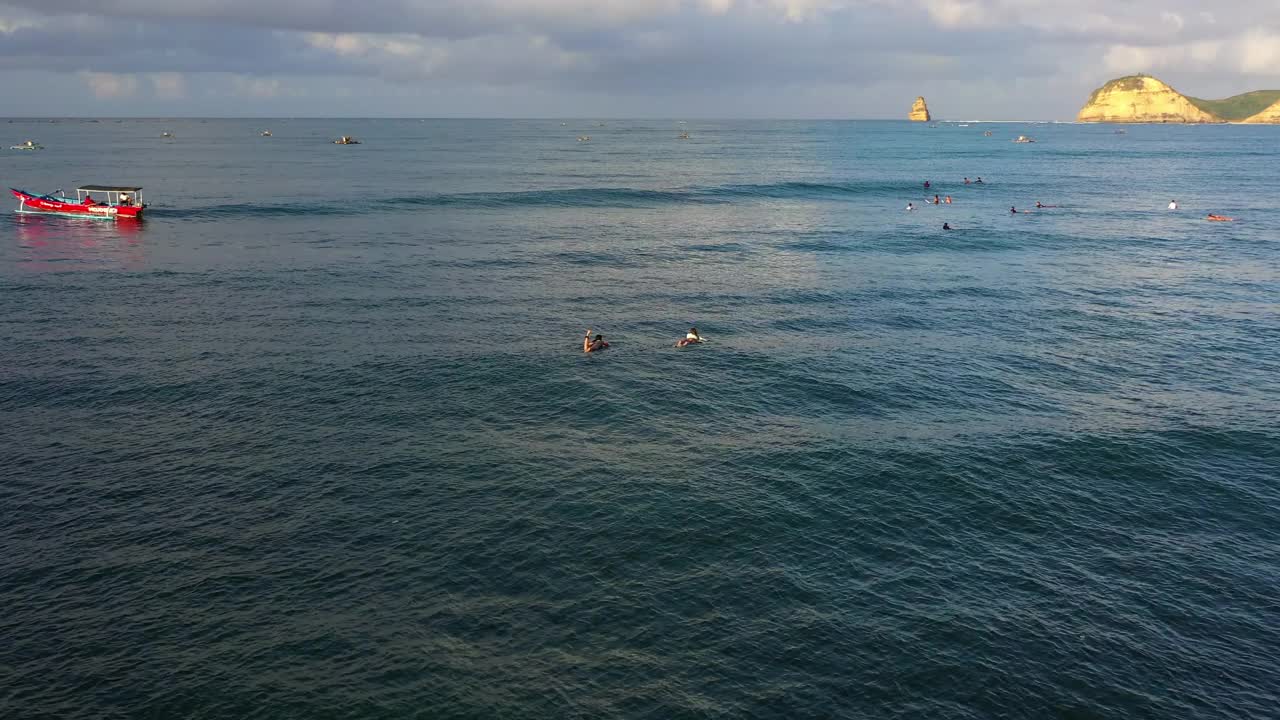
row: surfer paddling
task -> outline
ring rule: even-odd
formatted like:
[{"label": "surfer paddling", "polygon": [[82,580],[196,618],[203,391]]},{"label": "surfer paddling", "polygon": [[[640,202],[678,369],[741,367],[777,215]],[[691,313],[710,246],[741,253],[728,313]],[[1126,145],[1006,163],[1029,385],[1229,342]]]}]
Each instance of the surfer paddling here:
[{"label": "surfer paddling", "polygon": [[596,352],[609,348],[609,343],[605,342],[602,334],[597,334],[592,339],[592,330],[588,328],[583,339],[583,353],[589,353]]}]

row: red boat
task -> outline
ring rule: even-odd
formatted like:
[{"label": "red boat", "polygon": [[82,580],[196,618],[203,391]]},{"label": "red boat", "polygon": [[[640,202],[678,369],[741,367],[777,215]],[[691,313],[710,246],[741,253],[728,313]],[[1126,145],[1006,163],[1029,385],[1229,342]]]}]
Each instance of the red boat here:
[{"label": "red boat", "polygon": [[77,189],[77,197],[73,199],[60,195],[61,190],[45,195],[37,195],[22,190],[10,188],[19,201],[18,213],[49,214],[98,219],[140,219],[146,206],[142,200],[140,187],[88,185]]}]

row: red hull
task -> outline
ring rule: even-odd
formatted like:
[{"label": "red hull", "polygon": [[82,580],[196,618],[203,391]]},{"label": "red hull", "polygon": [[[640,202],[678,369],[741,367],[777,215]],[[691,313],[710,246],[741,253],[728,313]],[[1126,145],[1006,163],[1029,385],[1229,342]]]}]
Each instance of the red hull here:
[{"label": "red hull", "polygon": [[39,196],[15,189],[11,189],[14,196],[20,200],[19,212],[42,213],[56,214],[104,219],[141,219],[144,206],[120,205],[113,206],[101,204],[90,205],[64,202],[48,196]]}]

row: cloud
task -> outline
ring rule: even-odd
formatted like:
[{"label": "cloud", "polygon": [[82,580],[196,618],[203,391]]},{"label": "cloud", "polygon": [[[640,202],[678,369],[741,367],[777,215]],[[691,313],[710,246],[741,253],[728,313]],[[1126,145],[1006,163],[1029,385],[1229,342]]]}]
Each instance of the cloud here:
[{"label": "cloud", "polygon": [[1241,72],[1280,77],[1280,34],[1260,29],[1245,33],[1235,44],[1235,51]]},{"label": "cloud", "polygon": [[148,75],[155,96],[164,99],[180,99],[186,96],[185,78],[182,74],[174,72],[163,72],[159,73],[152,73]]},{"label": "cloud", "polygon": [[81,79],[98,99],[116,99],[132,97],[137,93],[139,85],[137,77],[132,75],[97,72],[81,72]]},{"label": "cloud", "polygon": [[9,35],[24,29],[38,26],[39,22],[34,20],[8,17],[0,17],[0,34]]},{"label": "cloud", "polygon": [[278,97],[281,93],[282,84],[278,78],[271,78],[240,76],[235,76],[231,79],[234,94],[250,98],[269,99]]},{"label": "cloud", "polygon": [[1162,45],[1140,46],[1121,44],[1112,45],[1105,52],[1104,65],[1109,72],[1116,74],[1128,74],[1136,72],[1161,72],[1212,73],[1216,71],[1280,79],[1280,35],[1263,30],[1251,30],[1228,38]]},{"label": "cloud", "polygon": [[5,0],[9,6],[40,16],[98,17],[135,20],[209,22],[303,32],[412,33],[427,37],[461,38],[482,35],[522,32],[551,34],[647,27],[675,18],[694,15],[721,16],[733,13],[798,22],[818,19],[830,12],[858,5],[892,4],[897,0],[381,0],[353,7],[348,1],[329,0],[131,0]]},{"label": "cloud", "polygon": [[928,0],[925,4],[926,10],[935,23],[944,28],[965,28],[986,27],[992,25],[996,19],[989,10],[981,3],[975,0]]},{"label": "cloud", "polygon": [[1164,46],[1137,46],[1120,44],[1109,47],[1104,56],[1104,64],[1109,72],[1116,75],[1132,74],[1138,72],[1154,72],[1173,68],[1180,69],[1190,69],[1212,61],[1220,52],[1220,43],[1179,44]]},{"label": "cloud", "polygon": [[[684,108],[711,105],[711,112],[778,115],[902,115],[901,98],[925,94],[941,114],[986,115],[1031,114],[1038,117],[1070,117],[1088,91],[1115,75],[1146,70],[1170,75],[1165,80],[1201,95],[1217,94],[1218,88],[1275,76],[1280,65],[1280,4],[1221,0],[1209,11],[1195,0],[1077,0],[1067,7],[1049,0],[383,0],[358,6],[327,0],[0,0],[0,71],[8,80],[36,71],[78,76],[101,102],[127,97],[160,111],[198,107],[201,97],[232,97],[271,108],[291,98],[337,97],[325,88],[356,87],[350,106],[334,104],[332,113],[356,114],[373,107],[424,109],[499,108],[504,115],[581,102],[607,115],[635,106],[651,114],[685,114]],[[65,83],[51,82],[48,88],[16,98],[23,105],[64,92]]]}]

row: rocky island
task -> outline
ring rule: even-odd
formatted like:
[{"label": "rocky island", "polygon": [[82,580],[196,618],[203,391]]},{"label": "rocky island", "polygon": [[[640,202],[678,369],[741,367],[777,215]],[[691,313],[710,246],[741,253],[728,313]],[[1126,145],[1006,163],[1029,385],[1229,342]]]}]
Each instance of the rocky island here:
[{"label": "rocky island", "polygon": [[1265,90],[1246,93],[1221,100],[1205,100],[1184,95],[1158,79],[1147,75],[1134,75],[1111,80],[1093,92],[1077,117],[1078,122],[1152,123],[1280,123],[1280,90]]},{"label": "rocky island", "polygon": [[932,120],[924,98],[921,96],[917,97],[908,115],[909,120],[915,122],[927,122]]}]

